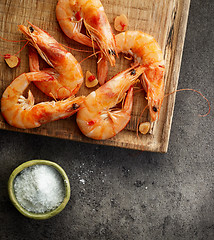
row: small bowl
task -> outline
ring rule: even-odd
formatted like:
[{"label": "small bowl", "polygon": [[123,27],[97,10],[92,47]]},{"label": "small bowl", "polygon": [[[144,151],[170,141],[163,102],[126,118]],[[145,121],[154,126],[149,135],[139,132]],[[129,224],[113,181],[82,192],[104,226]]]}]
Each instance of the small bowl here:
[{"label": "small bowl", "polygon": [[[32,160],[22,164],[15,169],[10,176],[8,183],[8,189],[9,197],[11,201],[18,211],[25,216],[31,218],[39,220],[42,220],[50,218],[61,212],[64,209],[70,198],[70,185],[69,180],[64,170],[57,164],[53,162],[46,160]],[[58,207],[53,210],[43,213],[37,213],[31,212],[22,207],[18,201],[17,201],[14,190],[14,180],[19,173],[26,168],[33,166],[34,165],[47,165],[52,167],[56,169],[62,177],[64,181],[65,191],[65,196],[63,201]]]}]

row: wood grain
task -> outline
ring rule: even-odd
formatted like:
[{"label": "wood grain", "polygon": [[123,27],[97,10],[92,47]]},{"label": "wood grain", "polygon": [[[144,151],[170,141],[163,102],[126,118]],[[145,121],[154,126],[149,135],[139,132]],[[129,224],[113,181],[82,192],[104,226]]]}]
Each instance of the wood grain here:
[{"label": "wood grain", "polygon": [[[102,0],[103,4],[111,25],[113,26],[114,17],[123,13],[129,18],[129,30],[140,30],[148,33],[154,36],[163,50],[166,62],[165,93],[169,93],[177,89],[180,68],[186,29],[190,2],[190,0],[107,0]],[[144,92],[139,92],[135,94],[133,111],[131,121],[123,131],[111,139],[103,141],[92,140],[82,135],[77,126],[75,120],[75,115],[67,119],[49,123],[42,126],[36,129],[26,130],[17,129],[8,125],[0,114],[0,128],[8,130],[68,139],[85,142],[147,151],[162,152],[167,152],[175,100],[175,93],[164,99],[159,120],[155,123],[154,134],[136,137],[136,130],[137,121],[146,103]],[[16,27],[20,24],[27,25],[29,21],[47,31],[58,41],[71,47],[81,49],[89,49],[67,38],[62,32],[56,20],[55,13],[55,7],[58,0],[1,0],[0,5],[0,20],[1,28],[0,36],[7,39],[16,40],[24,39],[18,31]],[[19,67],[15,69],[9,69],[2,57],[0,61],[0,96],[14,78],[24,72],[29,72],[28,57],[28,51],[26,47],[19,55],[21,59],[21,63]],[[13,54],[19,51],[23,46],[23,42],[14,43],[1,40],[0,45],[0,54],[3,55],[7,53]],[[109,78],[113,76],[120,71],[128,67],[129,62],[120,56],[115,68],[111,68]],[[81,64],[84,73],[88,70],[96,74],[96,58],[90,58]],[[49,99],[45,96],[32,84],[30,87],[35,97],[37,102]],[[89,55],[88,53],[82,53],[72,50],[72,54],[80,61]],[[82,86],[78,94],[81,95],[86,95],[91,91],[84,86]],[[142,115],[142,120],[148,119],[148,110]]]}]

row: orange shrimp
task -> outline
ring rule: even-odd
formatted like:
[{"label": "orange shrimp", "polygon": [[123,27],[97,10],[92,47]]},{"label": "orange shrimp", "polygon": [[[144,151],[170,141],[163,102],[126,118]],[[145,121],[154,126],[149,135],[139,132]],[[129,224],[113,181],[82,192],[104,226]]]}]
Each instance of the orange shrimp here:
[{"label": "orange shrimp", "polygon": [[159,115],[161,107],[163,96],[164,98],[164,83],[165,63],[162,52],[160,47],[154,38],[150,35],[140,31],[127,31],[116,35],[116,39],[117,49],[118,53],[123,52],[132,55],[134,58],[135,63],[141,64],[145,69],[141,77],[142,84],[147,94],[148,105],[151,118],[151,121],[154,122]]},{"label": "orange shrimp", "polygon": [[[22,25],[19,25],[19,29],[25,36],[32,46],[37,50],[40,55],[52,68],[41,70],[41,72],[46,73],[52,76],[54,80],[50,82],[35,82],[36,85],[43,93],[56,99],[64,99],[77,93],[83,82],[83,75],[82,70],[80,65],[73,55],[69,52],[52,37],[46,32],[30,23],[30,27],[26,27]],[[35,50],[30,49],[29,54],[30,66],[30,70],[38,72],[39,71],[39,60],[37,54]]]},{"label": "orange shrimp", "polygon": [[[142,66],[137,67],[135,66],[120,73],[115,76],[95,91],[91,92],[86,98],[84,102],[81,104],[81,108],[78,112],[76,120],[79,127],[82,133],[86,136],[93,139],[100,140],[104,140],[110,138],[114,136],[122,130],[128,123],[130,119],[131,115],[133,100],[133,89],[132,85],[138,81],[138,77],[143,73],[144,69]],[[124,103],[122,109],[114,108],[119,102],[124,99],[127,90],[129,90]]]},{"label": "orange shrimp", "polygon": [[[106,15],[103,6],[99,0],[59,0],[56,7],[56,16],[60,26],[63,31],[69,38],[73,39],[78,42],[84,44],[88,46],[99,47],[102,53],[102,58],[106,58],[110,62],[111,66],[115,66],[115,55],[117,55],[115,40],[113,32]],[[85,35],[80,32],[82,27],[82,22],[83,22],[91,38],[91,39]]]},{"label": "orange shrimp", "polygon": [[70,97],[65,100],[54,102],[56,101],[48,102],[42,102],[34,105],[34,99],[33,95],[29,89],[28,94],[28,98],[26,98],[22,95],[25,90],[29,85],[31,81],[49,81],[49,83],[53,80],[50,75],[44,72],[31,72],[29,73],[24,73],[19,76],[7,87],[2,96],[1,101],[1,112],[6,121],[12,126],[23,129],[34,128],[41,126],[40,125],[48,122],[66,118],[72,115],[78,111],[81,103],[83,103],[85,97],[81,97],[73,98],[75,97]]}]

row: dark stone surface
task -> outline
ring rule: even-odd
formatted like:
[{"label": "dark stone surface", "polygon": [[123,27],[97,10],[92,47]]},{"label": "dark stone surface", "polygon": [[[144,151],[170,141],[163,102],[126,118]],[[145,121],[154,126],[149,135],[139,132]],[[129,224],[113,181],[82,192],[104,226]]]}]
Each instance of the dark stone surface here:
[{"label": "dark stone surface", "polygon": [[[182,92],[177,94],[176,103],[170,139],[168,154],[149,153],[109,147],[92,145],[57,139],[5,131],[0,130],[0,239],[4,240],[53,239],[93,240],[106,239],[114,240],[123,239],[195,239],[203,239],[210,240],[214,239],[214,155],[213,144],[214,134],[213,119],[214,115],[212,108],[210,115],[205,118],[198,117],[198,113],[205,113],[207,109],[205,101],[198,95],[192,92]],[[13,207],[8,198],[7,189],[7,181],[12,171],[20,164],[28,160],[37,158],[48,159],[56,162],[64,168],[70,180],[72,191],[71,199],[65,209],[58,215],[49,220],[41,221],[32,220],[24,217]],[[213,53],[214,45],[214,0],[192,0],[179,84],[179,88],[192,88],[201,91],[210,101],[213,109],[214,91]]]}]

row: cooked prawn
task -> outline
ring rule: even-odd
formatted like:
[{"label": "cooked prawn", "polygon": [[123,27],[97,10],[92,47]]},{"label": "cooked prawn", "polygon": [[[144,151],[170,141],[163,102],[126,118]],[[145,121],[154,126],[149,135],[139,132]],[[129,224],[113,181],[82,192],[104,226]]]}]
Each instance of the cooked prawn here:
[{"label": "cooked prawn", "polygon": [[[80,65],[73,55],[69,52],[52,37],[47,33],[41,29],[37,27],[32,24],[28,28],[22,25],[19,25],[19,29],[25,36],[32,46],[37,50],[40,55],[52,68],[41,70],[41,72],[46,73],[52,76],[54,80],[50,82],[35,82],[36,85],[43,93],[56,99],[64,99],[77,93],[83,81],[83,75],[82,70]],[[40,71],[39,66],[39,60],[37,54],[35,50],[30,49],[29,54],[30,70],[36,72]]]},{"label": "cooked prawn", "polygon": [[42,102],[34,105],[34,99],[33,95],[29,89],[28,94],[28,98],[23,97],[23,93],[29,85],[31,81],[45,81],[49,80],[49,82],[53,80],[50,75],[44,72],[34,72],[30,73],[24,73],[14,79],[12,83],[7,87],[2,96],[1,101],[1,112],[6,121],[12,126],[23,129],[34,128],[38,127],[42,124],[60,119],[66,118],[72,115],[79,110],[80,104],[84,101],[84,97],[80,97],[74,98],[75,97],[70,97],[65,100],[54,102],[56,101],[48,102]]},{"label": "cooked prawn", "polygon": [[116,35],[117,51],[132,55],[134,58],[135,63],[138,63],[145,67],[145,71],[143,73],[141,77],[142,84],[147,94],[148,105],[151,118],[152,122],[156,120],[159,114],[162,102],[164,95],[164,83],[165,63],[161,49],[154,37],[150,35],[140,31],[127,31]]},{"label": "cooked prawn", "polygon": [[[138,77],[141,75],[144,70],[141,66],[137,67],[135,66],[120,73],[115,76],[95,91],[91,92],[86,98],[84,102],[81,104],[81,108],[78,112],[76,120],[79,127],[81,131],[85,136],[98,140],[102,140],[110,138],[114,136],[124,128],[130,120],[132,108],[133,98],[133,89],[132,85],[138,81]],[[114,108],[120,101],[124,99],[127,90],[129,90],[124,103],[122,109]]]},{"label": "cooked prawn", "polygon": [[[102,53],[102,58],[106,58],[110,63],[113,67],[115,64],[115,55],[117,55],[115,40],[113,32],[106,15],[102,3],[98,0],[59,0],[56,7],[56,16],[60,26],[63,31],[69,38],[73,39],[78,42],[84,44],[88,46],[99,47]],[[91,38],[91,39],[85,35],[80,32],[82,27],[82,22],[84,22],[85,27]]]}]

